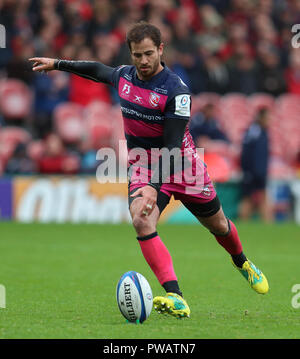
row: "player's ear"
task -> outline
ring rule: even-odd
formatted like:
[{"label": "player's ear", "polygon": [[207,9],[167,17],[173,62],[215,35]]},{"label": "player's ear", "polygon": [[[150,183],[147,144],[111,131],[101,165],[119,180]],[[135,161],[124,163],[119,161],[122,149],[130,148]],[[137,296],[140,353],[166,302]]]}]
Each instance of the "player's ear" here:
[{"label": "player's ear", "polygon": [[164,43],[161,43],[158,48],[159,54],[161,56],[162,56],[164,47]]}]

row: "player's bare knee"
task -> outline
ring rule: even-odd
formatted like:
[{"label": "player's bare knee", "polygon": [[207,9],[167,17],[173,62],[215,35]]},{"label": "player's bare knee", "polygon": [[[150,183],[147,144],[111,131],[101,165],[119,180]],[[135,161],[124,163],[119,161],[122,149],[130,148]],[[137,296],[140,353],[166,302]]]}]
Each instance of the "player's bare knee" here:
[{"label": "player's bare knee", "polygon": [[145,222],[142,217],[138,215],[134,215],[132,219],[132,223],[134,227],[136,230],[137,231],[139,230],[144,226]]},{"label": "player's bare knee", "polygon": [[227,235],[230,229],[227,218],[224,218],[220,220],[219,227],[220,233],[225,235],[226,233]]},{"label": "player's bare knee", "polygon": [[144,233],[148,233],[151,228],[151,224],[147,216],[138,215],[134,215],[132,219],[132,223],[138,235],[144,235]]},{"label": "player's bare knee", "polygon": [[211,231],[216,234],[220,235],[224,235],[228,234],[228,233],[230,229],[229,227],[227,218],[223,217],[225,218],[219,218],[214,224],[212,229],[211,227]]}]

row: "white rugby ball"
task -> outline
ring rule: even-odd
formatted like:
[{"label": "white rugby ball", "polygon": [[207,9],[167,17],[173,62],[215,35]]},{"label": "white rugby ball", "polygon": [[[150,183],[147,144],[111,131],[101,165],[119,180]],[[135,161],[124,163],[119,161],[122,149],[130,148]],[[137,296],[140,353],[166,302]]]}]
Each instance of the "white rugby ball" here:
[{"label": "white rugby ball", "polygon": [[151,312],[153,303],[153,299],[151,287],[145,277],[139,273],[134,271],[128,271],[121,277],[117,285],[116,293],[117,301],[120,311],[125,318],[131,322],[138,322],[143,323],[149,316]]}]

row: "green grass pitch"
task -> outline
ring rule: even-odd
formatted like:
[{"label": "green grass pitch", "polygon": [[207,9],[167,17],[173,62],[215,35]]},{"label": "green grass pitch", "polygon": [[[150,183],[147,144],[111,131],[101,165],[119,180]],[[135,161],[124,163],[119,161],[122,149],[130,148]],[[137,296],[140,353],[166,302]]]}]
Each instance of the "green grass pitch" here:
[{"label": "green grass pitch", "polygon": [[52,224],[34,224],[0,223],[0,283],[6,287],[6,308],[0,308],[0,338],[139,338],[160,339],[243,338],[300,338],[300,309],[294,309],[291,303],[293,295],[292,286],[300,282],[300,229],[294,224],[265,225],[258,223],[237,223],[245,254],[267,275],[271,290],[265,297],[255,293],[240,274],[231,265],[228,254],[218,244],[208,231],[199,225],[159,225],[159,232],[172,255],[179,282],[191,309],[191,318],[181,320],[160,315],[153,310],[150,316],[142,325],[126,324],[118,309],[115,296],[116,285],[121,275],[128,270],[135,270],[147,277],[155,296],[165,293],[143,259],[132,225]]}]

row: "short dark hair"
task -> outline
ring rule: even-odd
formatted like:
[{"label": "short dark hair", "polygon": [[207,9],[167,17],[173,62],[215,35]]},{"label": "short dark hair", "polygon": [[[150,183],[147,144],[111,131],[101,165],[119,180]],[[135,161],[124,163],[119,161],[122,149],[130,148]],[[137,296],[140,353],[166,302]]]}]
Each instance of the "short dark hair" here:
[{"label": "short dark hair", "polygon": [[264,106],[260,106],[257,110],[255,117],[255,122],[260,123],[266,116],[270,112],[270,108],[268,106],[262,105]]},{"label": "short dark hair", "polygon": [[262,118],[270,112],[270,111],[269,107],[265,106],[260,106],[258,109],[256,116],[257,116],[257,119],[261,119]]},{"label": "short dark hair", "polygon": [[129,48],[131,52],[131,44],[132,42],[136,43],[139,43],[146,38],[150,38],[158,49],[162,41],[161,40],[161,33],[159,29],[155,26],[147,22],[143,21],[142,21],[133,25],[128,32],[126,40]]}]

